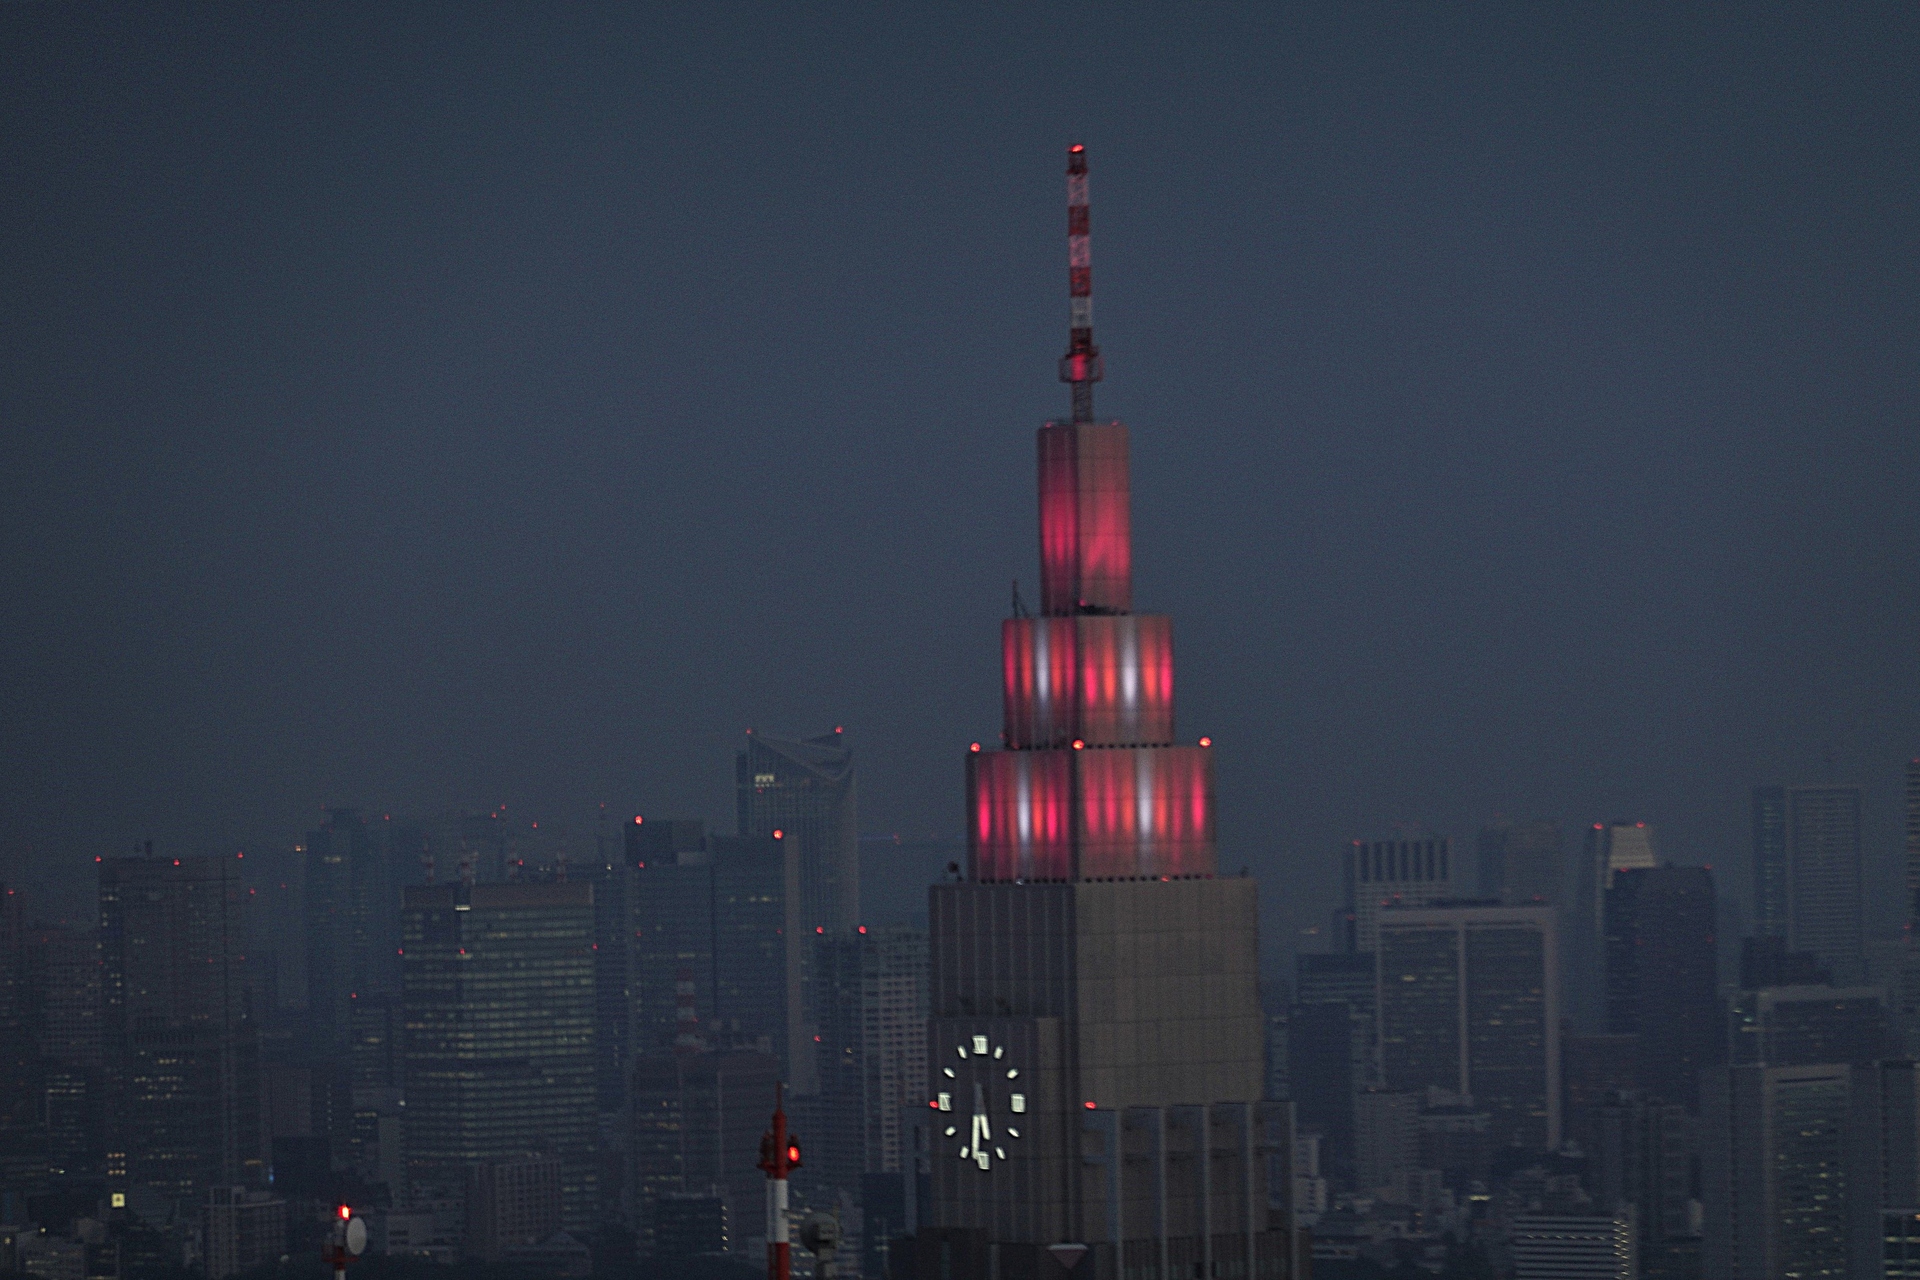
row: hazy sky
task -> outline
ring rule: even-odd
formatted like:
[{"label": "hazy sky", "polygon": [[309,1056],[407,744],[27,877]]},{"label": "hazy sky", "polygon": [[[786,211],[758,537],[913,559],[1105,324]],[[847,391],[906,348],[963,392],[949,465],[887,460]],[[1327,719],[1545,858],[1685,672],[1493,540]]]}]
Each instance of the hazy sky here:
[{"label": "hazy sky", "polygon": [[1916,339],[1920,337],[1920,8],[1595,6],[456,6],[4,6],[0,26],[0,875],[55,893],[143,835],[177,849],[286,846],[330,803],[415,812],[501,803],[551,822],[584,821],[598,804],[731,823],[731,753],[747,725],[794,735],[845,725],[858,751],[867,831],[958,832],[965,744],[998,734],[997,636],[1011,578],[1036,579],[1032,429],[1066,409],[1063,147],[1090,145],[1101,409],[1133,427],[1139,606],[1175,615],[1182,733],[1218,742],[1222,865],[1261,873],[1274,943],[1330,907],[1337,842],[1415,821],[1466,838],[1491,815],[1648,819],[1674,858],[1729,866],[1745,898],[1749,786],[1830,777],[1868,784],[1877,874],[1894,875],[1901,762],[1920,751]]}]

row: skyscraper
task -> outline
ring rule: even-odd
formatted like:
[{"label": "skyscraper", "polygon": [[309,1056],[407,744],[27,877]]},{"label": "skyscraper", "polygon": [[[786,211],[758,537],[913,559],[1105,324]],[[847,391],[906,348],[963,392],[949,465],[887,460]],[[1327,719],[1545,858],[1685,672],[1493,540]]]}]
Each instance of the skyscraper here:
[{"label": "skyscraper", "polygon": [[1558,905],[1563,899],[1562,841],[1559,825],[1551,820],[1520,822],[1499,822],[1480,830],[1477,851],[1480,896],[1509,905]]},{"label": "skyscraper", "polygon": [[1300,1130],[1316,1132],[1327,1139],[1322,1148],[1329,1175],[1343,1186],[1352,1172],[1355,1147],[1355,1096],[1360,1089],[1377,1082],[1376,959],[1372,952],[1337,952],[1325,954],[1304,953],[1296,957],[1296,1000],[1290,1013],[1288,1041],[1290,1089]]},{"label": "skyscraper", "polygon": [[1451,842],[1445,838],[1421,837],[1369,841],[1353,840],[1346,850],[1343,864],[1349,932],[1344,942],[1345,950],[1370,953],[1376,949],[1379,916],[1390,908],[1421,906],[1454,898]]},{"label": "skyscraper", "polygon": [[1789,866],[1789,938],[1793,949],[1814,953],[1841,983],[1860,982],[1864,976],[1861,830],[1863,791],[1858,786],[1787,787],[1786,837]]},{"label": "skyscraper", "polygon": [[248,1012],[244,973],[246,932],[236,860],[210,857],[171,859],[148,856],[104,859],[99,866],[103,1044],[112,1080],[105,1170],[111,1190],[145,1187],[171,1195],[199,1195],[212,1186],[259,1185],[265,1178],[256,1028]]},{"label": "skyscraper", "polygon": [[1698,1072],[1723,1060],[1724,1035],[1718,990],[1713,874],[1704,867],[1664,867],[1620,870],[1606,894],[1606,1029],[1609,1034],[1637,1034],[1639,1087],[1660,1099],[1698,1109]]},{"label": "skyscraper", "polygon": [[814,1078],[813,1034],[790,1012],[802,1006],[800,953],[805,934],[799,913],[799,850],[784,834],[753,837],[714,836],[697,821],[635,821],[627,830],[626,855],[632,870],[632,981],[637,1055],[669,1053],[679,1035],[677,989],[683,970],[692,982],[692,1001],[704,1041],[710,1049],[750,1048],[776,1056],[791,1072],[796,1089]]},{"label": "skyscraper", "polygon": [[857,798],[852,750],[845,745],[842,731],[838,726],[830,733],[802,740],[784,740],[749,731],[746,746],[736,756],[736,789],[739,835],[765,837],[778,830],[799,841],[801,895],[799,915],[803,929],[841,933],[860,923]]},{"label": "skyscraper", "polygon": [[1434,1087],[1471,1097],[1490,1117],[1489,1131],[1496,1146],[1514,1143],[1536,1150],[1556,1148],[1560,1140],[1560,1091],[1558,983],[1554,912],[1543,907],[1433,906],[1384,911],[1379,922],[1378,1005],[1382,1081],[1388,1090],[1409,1091]]},{"label": "skyscraper", "polygon": [[594,1156],[598,1118],[595,1081],[593,913],[590,884],[419,885],[405,891],[403,918],[404,950],[406,1153],[414,1185],[457,1194],[475,1163],[544,1154],[560,1160],[563,1218],[569,1230],[585,1230],[596,1220],[597,1177]]},{"label": "skyscraper", "polygon": [[1788,1067],[1734,1066],[1705,1076],[1701,1166],[1705,1220],[1703,1258],[1706,1280],[1766,1280],[1778,1276],[1877,1276],[1901,1274],[1920,1190],[1920,1077],[1911,1061],[1861,1065],[1819,1064]]},{"label": "skyscraper", "polygon": [[928,950],[925,931],[906,926],[863,928],[847,935],[816,937],[815,1004],[821,1013],[816,1051],[819,1093],[807,1122],[815,1131],[806,1165],[796,1180],[814,1205],[830,1204],[835,1196],[862,1198],[870,1185],[885,1187],[889,1200],[912,1153],[903,1118],[908,1108],[925,1105]]},{"label": "skyscraper", "polygon": [[[335,1166],[340,1166],[355,1143],[355,1134],[354,1063],[371,1049],[377,1059],[390,1038],[382,1035],[399,999],[399,894],[388,873],[388,865],[358,812],[349,808],[329,809],[327,821],[308,835],[303,845],[305,961],[308,1015],[300,1023],[313,1081],[316,1120],[322,1124]],[[378,1046],[356,1044],[356,1028],[382,1037]],[[362,1090],[368,1086],[368,1068],[362,1063]]]},{"label": "skyscraper", "polygon": [[[1038,431],[1042,610],[1003,622],[1004,751],[973,746],[967,757],[968,879],[930,890],[931,1012],[928,1043],[934,1225],[915,1245],[923,1262],[937,1243],[968,1253],[977,1241],[996,1243],[1001,1277],[1020,1280],[1059,1266],[1045,1251],[1074,1242],[1092,1248],[1075,1272],[1096,1280],[1150,1264],[1199,1274],[1276,1275],[1286,1260],[1288,1232],[1268,1229],[1268,1156],[1288,1142],[1285,1103],[1263,1103],[1255,882],[1215,878],[1211,740],[1175,745],[1171,619],[1133,613],[1127,428],[1092,420],[1092,384],[1102,369],[1091,331],[1085,150],[1069,155],[1071,345],[1061,375],[1073,385],[1073,418]],[[1170,1213],[1138,1212],[1141,1203],[1171,1205]]]},{"label": "skyscraper", "polygon": [[1907,907],[1906,916],[1908,933],[1920,935],[1920,758],[1908,761],[1905,772],[1904,805],[1904,842]]},{"label": "skyscraper", "polygon": [[1780,786],[1760,786],[1752,790],[1751,815],[1753,858],[1754,932],[1757,936],[1787,938],[1789,931],[1789,870],[1787,852],[1787,812],[1786,789]]},{"label": "skyscraper", "polygon": [[1605,896],[1619,870],[1657,866],[1654,829],[1643,822],[1594,823],[1588,830],[1576,876],[1571,911],[1563,917],[1567,936],[1563,939],[1570,1011],[1583,1028],[1597,1030],[1604,1025]]}]

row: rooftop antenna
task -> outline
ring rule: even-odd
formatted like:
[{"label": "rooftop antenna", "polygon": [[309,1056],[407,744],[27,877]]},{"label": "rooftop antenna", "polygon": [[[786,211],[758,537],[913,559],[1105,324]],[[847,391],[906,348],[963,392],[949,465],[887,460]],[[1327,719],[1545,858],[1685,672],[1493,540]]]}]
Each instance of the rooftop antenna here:
[{"label": "rooftop antenna", "polygon": [[1089,221],[1088,164],[1085,145],[1076,143],[1069,148],[1067,174],[1070,300],[1070,347],[1060,362],[1060,380],[1070,383],[1072,398],[1072,421],[1076,424],[1093,422],[1092,384],[1103,377],[1103,360],[1093,342]]}]

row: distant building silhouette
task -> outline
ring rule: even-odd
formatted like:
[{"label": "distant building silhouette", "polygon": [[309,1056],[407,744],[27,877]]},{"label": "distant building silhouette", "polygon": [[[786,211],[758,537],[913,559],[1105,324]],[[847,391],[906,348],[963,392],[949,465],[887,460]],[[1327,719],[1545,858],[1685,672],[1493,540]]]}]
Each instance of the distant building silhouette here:
[{"label": "distant building silhouette", "polygon": [[628,826],[624,850],[633,875],[631,908],[632,976],[636,1056],[671,1052],[678,1034],[677,985],[683,970],[691,973],[693,1004],[709,1049],[748,1048],[775,1055],[796,1082],[812,1079],[817,1061],[811,1031],[791,1013],[802,1006],[802,952],[808,938],[799,914],[800,850],[786,834],[745,837],[709,835],[699,821],[649,820]]},{"label": "distant building silhouette", "polygon": [[212,1186],[263,1185],[266,1173],[256,1027],[249,1014],[244,965],[246,926],[236,859],[211,857],[163,858],[144,856],[107,858],[99,864],[103,1041],[110,1079],[105,1173],[110,1192],[140,1188],[196,1199]]},{"label": "distant building silhouette", "polygon": [[1883,989],[1876,987],[1789,986],[1738,992],[1731,1008],[1730,1061],[1737,1064],[1793,1066],[1833,1063],[1862,1063],[1889,1056],[1893,1049]]},{"label": "distant building silhouette", "polygon": [[1724,1040],[1718,990],[1715,895],[1711,872],[1704,867],[1631,868],[1617,872],[1605,898],[1606,948],[1606,1028],[1609,1033],[1639,1036],[1639,1087],[1659,1099],[1697,1109],[1699,1071],[1724,1062]]},{"label": "distant building silhouette", "polygon": [[1560,1080],[1557,952],[1554,912],[1546,907],[1432,906],[1385,911],[1380,915],[1378,966],[1382,1082],[1388,1090],[1421,1090],[1432,1087],[1467,1096],[1489,1114],[1492,1142],[1545,1150],[1560,1143]]},{"label": "distant building silhouette", "polygon": [[1787,807],[1786,788],[1781,786],[1760,786],[1752,790],[1751,815],[1753,874],[1754,931],[1757,936],[1786,938],[1790,930],[1790,875],[1787,850]]},{"label": "distant building silhouette", "polygon": [[1649,868],[1658,865],[1654,828],[1643,822],[1594,823],[1587,829],[1580,861],[1575,870],[1572,905],[1563,918],[1566,935],[1564,944],[1569,1012],[1583,1031],[1598,1031],[1604,1028],[1605,910],[1606,893],[1618,871],[1634,868]]},{"label": "distant building silhouette", "polygon": [[1895,1276],[1906,1259],[1920,1190],[1920,1082],[1911,1061],[1858,1065],[1833,1063],[1787,1066],[1738,1065],[1708,1073],[1704,1083],[1701,1165],[1705,1229],[1702,1257],[1705,1280],[1758,1280],[1779,1276]]},{"label": "distant building silhouette", "polygon": [[860,922],[857,798],[852,750],[845,745],[842,731],[838,727],[830,733],[802,740],[785,740],[750,731],[746,745],[736,756],[736,788],[739,834],[766,837],[779,830],[799,840],[801,885],[800,920],[806,932],[820,927],[833,934],[852,929]]},{"label": "distant building silhouette", "polygon": [[1547,819],[1520,823],[1500,822],[1481,829],[1477,842],[1479,896],[1509,905],[1558,905],[1562,900],[1564,875],[1560,825]]},{"label": "distant building silhouette", "polygon": [[1789,868],[1789,937],[1792,948],[1813,953],[1843,983],[1860,982],[1864,976],[1864,941],[1862,911],[1862,789],[1856,786],[1786,787],[1786,831]]},{"label": "distant building silhouette", "polygon": [[405,1140],[409,1171],[416,1188],[449,1196],[460,1195],[471,1167],[481,1161],[512,1161],[540,1153],[559,1160],[563,1224],[570,1230],[588,1230],[597,1219],[597,1102],[595,1086],[592,887],[586,883],[497,885],[443,884],[408,888],[404,898]]},{"label": "distant building silhouette", "polygon": [[1335,940],[1341,949],[1351,952],[1373,952],[1376,948],[1379,916],[1389,908],[1422,906],[1454,897],[1451,842],[1442,836],[1350,842],[1344,853],[1343,866],[1348,925],[1347,937]]}]

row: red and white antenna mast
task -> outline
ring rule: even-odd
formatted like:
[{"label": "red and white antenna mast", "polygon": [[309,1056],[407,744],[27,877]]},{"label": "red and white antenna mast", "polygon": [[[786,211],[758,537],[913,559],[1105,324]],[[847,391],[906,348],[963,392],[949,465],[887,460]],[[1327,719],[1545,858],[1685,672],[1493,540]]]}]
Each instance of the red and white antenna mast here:
[{"label": "red and white antenna mast", "polygon": [[1103,377],[1103,362],[1098,348],[1093,344],[1089,223],[1088,166],[1085,144],[1071,145],[1067,172],[1070,302],[1070,347],[1060,362],[1060,378],[1071,385],[1073,423],[1089,423],[1093,420],[1092,384]]}]

